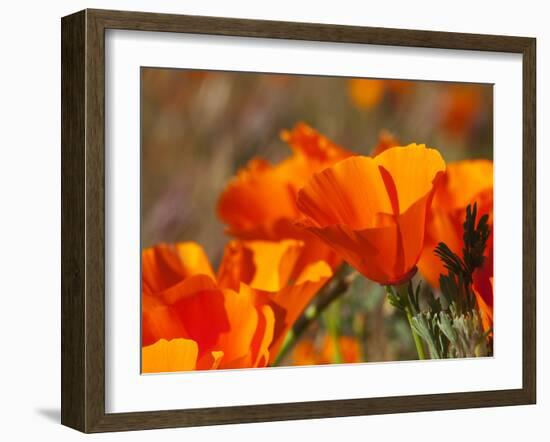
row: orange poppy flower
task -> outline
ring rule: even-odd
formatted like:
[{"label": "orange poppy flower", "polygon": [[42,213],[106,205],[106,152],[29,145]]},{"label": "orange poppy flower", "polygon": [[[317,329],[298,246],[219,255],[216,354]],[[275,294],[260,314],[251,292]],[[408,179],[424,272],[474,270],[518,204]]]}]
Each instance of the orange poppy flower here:
[{"label": "orange poppy flower", "polygon": [[[321,365],[334,363],[335,359],[335,345],[333,337],[326,335],[323,338],[320,348],[317,348],[314,341],[310,339],[303,339],[295,345],[292,355],[293,365]],[[361,361],[360,352],[360,344],[356,338],[341,335],[338,339],[339,349],[341,353],[342,363],[356,363]]]},{"label": "orange poppy flower", "polygon": [[467,205],[476,202],[479,214],[490,214],[489,224],[492,225],[493,179],[493,163],[488,160],[465,160],[448,164],[446,174],[440,182],[436,190],[428,219],[424,247],[418,266],[425,279],[435,288],[439,288],[439,275],[447,273],[440,259],[434,254],[434,250],[439,242],[443,242],[452,250],[457,253],[461,253],[463,246],[463,226]]},{"label": "orange poppy flower", "polygon": [[204,251],[195,243],[164,244],[143,251],[142,258],[142,367],[143,372],[162,371],[176,371],[192,369],[264,367],[278,350],[287,331],[315,294],[332,275],[332,269],[323,261],[309,261],[303,242],[290,240],[278,243],[256,242],[242,243],[234,240],[227,247],[217,277],[213,273]]},{"label": "orange poppy flower", "polygon": [[437,150],[420,145],[411,144],[405,147],[392,147],[374,158],[358,156],[346,159],[314,175],[307,185],[298,194],[297,204],[304,217],[303,226],[331,246],[350,264],[368,278],[383,284],[397,284],[408,280],[416,270],[416,265],[423,247],[426,218],[437,182],[445,171],[445,163]]},{"label": "orange poppy flower", "polygon": [[217,208],[218,216],[227,225],[228,234],[244,239],[277,240],[291,238],[304,240],[304,233],[295,227],[294,223],[299,214],[296,204],[296,196],[298,191],[315,172],[319,171],[352,154],[334,143],[304,123],[299,123],[290,131],[283,131],[281,136],[290,146],[293,152],[292,156],[274,165],[262,159],[253,159],[229,183],[219,198]]},{"label": "orange poppy flower", "polygon": [[401,80],[367,79],[361,79],[352,79],[348,81],[348,93],[351,99],[356,106],[361,109],[368,110],[377,106],[388,92],[394,97],[400,97],[409,92],[412,87],[412,82]]}]

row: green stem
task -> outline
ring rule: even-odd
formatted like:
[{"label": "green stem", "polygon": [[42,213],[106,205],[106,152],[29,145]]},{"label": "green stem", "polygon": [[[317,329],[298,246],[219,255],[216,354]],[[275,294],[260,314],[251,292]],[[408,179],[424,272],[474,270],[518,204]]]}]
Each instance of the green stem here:
[{"label": "green stem", "polygon": [[410,307],[407,307],[405,310],[408,321],[411,331],[416,348],[419,359],[422,360],[426,359],[425,353],[420,336],[417,334],[413,327],[412,323],[413,315],[412,315]]},{"label": "green stem", "polygon": [[[406,314],[409,325],[418,356],[419,359],[422,360],[426,359],[425,353],[421,338],[416,332],[413,326],[413,317],[412,308],[409,300],[408,291],[409,282],[394,286],[395,290],[400,301],[402,307]],[[388,286],[387,290],[391,291],[392,287]]]},{"label": "green stem", "polygon": [[359,274],[355,271],[347,275],[344,275],[344,266],[342,266],[333,279],[317,297],[317,303],[307,308],[303,315],[297,320],[285,339],[272,365],[275,366],[279,365],[284,358],[294,346],[302,334],[320,315],[332,302],[346,293],[351,284]]}]

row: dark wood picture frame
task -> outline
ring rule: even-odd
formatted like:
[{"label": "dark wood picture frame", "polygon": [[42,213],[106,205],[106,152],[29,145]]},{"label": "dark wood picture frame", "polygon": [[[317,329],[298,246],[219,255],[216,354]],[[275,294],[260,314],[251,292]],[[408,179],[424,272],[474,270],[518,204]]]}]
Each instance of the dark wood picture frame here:
[{"label": "dark wood picture frame", "polygon": [[[536,84],[536,42],[534,38],[315,24],[99,10],[84,10],[62,19],[62,275],[62,386],[61,423],[84,432],[95,432],[318,418],[509,405],[532,404],[536,401]],[[523,385],[520,389],[275,404],[109,414],[105,412],[105,264],[105,29],[153,31],[316,41],[501,52],[522,54],[523,72],[523,359]]]}]

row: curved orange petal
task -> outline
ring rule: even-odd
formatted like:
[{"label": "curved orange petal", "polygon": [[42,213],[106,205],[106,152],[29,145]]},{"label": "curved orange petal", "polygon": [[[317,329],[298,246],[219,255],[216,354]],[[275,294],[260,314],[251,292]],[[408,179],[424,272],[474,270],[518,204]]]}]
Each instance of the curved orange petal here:
[{"label": "curved orange petal", "polygon": [[346,225],[354,229],[364,229],[377,226],[377,213],[392,213],[392,206],[376,162],[371,157],[355,156],[342,161],[313,175],[306,186],[299,191],[297,202],[298,207],[312,225],[319,227],[324,227],[337,224]]},{"label": "curved orange petal", "polygon": [[386,284],[400,283],[403,278],[410,277],[422,250],[426,221],[426,214],[430,206],[435,188],[445,169],[445,164],[439,152],[421,145],[412,144],[405,147],[390,148],[374,158],[366,157],[353,157],[342,161],[316,174],[298,194],[298,207],[306,217],[302,225],[336,250],[345,260],[370,279]]},{"label": "curved orange petal", "polygon": [[218,369],[224,356],[224,352],[217,350],[218,351],[213,351],[205,353],[202,357],[198,360],[196,368],[198,370],[213,370]]},{"label": "curved orange petal", "polygon": [[[290,270],[281,268],[282,265],[292,268],[296,262],[298,254],[301,249],[303,243],[295,240],[285,240],[277,242],[257,241],[248,241],[243,246],[252,252],[255,270],[254,276],[250,283],[251,287],[271,292],[276,292],[285,286],[288,279],[288,275],[282,275]],[[283,257],[287,257],[287,261],[283,263]]]},{"label": "curved orange petal", "polygon": [[180,282],[163,291],[156,294],[156,297],[167,305],[172,305],[185,298],[189,297],[205,292],[217,290],[216,282],[211,277],[201,274],[197,274],[188,277]]},{"label": "curved orange petal", "polygon": [[263,160],[256,159],[249,162],[245,169],[240,170],[237,175],[227,186],[218,200],[217,211],[219,218],[229,226],[229,232],[233,235],[245,238],[261,238],[270,239],[277,236],[279,230],[293,229],[288,219],[294,219],[297,213],[293,199],[292,190],[288,184],[288,179],[282,171]]},{"label": "curved orange petal", "polygon": [[142,346],[147,346],[153,344],[162,338],[169,339],[181,338],[187,335],[185,328],[176,313],[155,296],[149,295],[143,292],[142,297]]},{"label": "curved orange petal", "polygon": [[164,290],[177,283],[188,276],[196,274],[204,274],[213,277],[214,275],[208,259],[203,249],[199,244],[192,242],[183,242],[175,244],[160,244],[142,251],[142,284],[144,290],[155,293]]},{"label": "curved orange petal", "polygon": [[175,244],[175,248],[183,269],[186,276],[198,274],[202,274],[214,278],[214,274],[209,260],[202,246],[194,242],[180,242]]},{"label": "curved orange petal", "polygon": [[475,160],[464,160],[447,164],[447,170],[444,178],[438,186],[434,199],[434,208],[439,208],[449,210],[460,208],[464,208],[480,193],[489,189],[493,189],[493,173],[494,169],[492,160],[477,159]]},{"label": "curved orange petal", "polygon": [[219,368],[238,368],[261,367],[266,366],[269,360],[269,348],[272,342],[276,319],[273,309],[263,300],[259,300],[256,292],[246,285],[242,284],[238,293],[231,290],[225,290],[226,306],[231,327],[229,331],[221,335],[215,347],[223,351],[223,357],[219,364]]},{"label": "curved orange petal", "polygon": [[185,339],[174,339],[169,341],[165,339],[161,339],[154,344],[142,347],[142,373],[152,373],[171,372],[195,370],[198,353],[198,347],[196,341]]},{"label": "curved orange petal", "polygon": [[261,241],[248,241],[238,243],[240,247],[250,252],[253,259],[254,277],[247,283],[253,288],[268,292],[277,292],[290,285],[298,285],[307,281],[318,281],[332,276],[332,269],[319,253],[311,253],[308,243],[297,240],[285,240],[277,242]]},{"label": "curved orange petal", "polygon": [[158,292],[180,281],[183,277],[181,270],[181,265],[179,259],[170,249],[168,245],[161,244],[155,247],[146,249],[142,251],[142,283],[143,289],[149,292]]},{"label": "curved orange petal", "polygon": [[143,293],[142,298],[141,333],[141,345],[145,346],[153,344],[162,338],[169,339],[180,338],[186,334],[184,326],[170,308],[163,303],[156,297]]},{"label": "curved orange petal", "polygon": [[224,351],[224,355],[219,368],[236,368],[243,362],[237,362],[242,358],[250,354],[250,347],[258,326],[259,316],[256,308],[254,294],[245,289],[236,292],[232,290],[224,289],[225,301],[225,306],[230,326],[227,332],[221,334],[214,348]]},{"label": "curved orange petal", "polygon": [[406,275],[414,269],[418,262],[422,252],[424,243],[426,219],[431,202],[433,194],[429,193],[423,197],[416,201],[406,212],[399,216],[398,221],[399,236],[398,237],[398,257],[402,252],[402,259],[397,259],[395,265],[394,274],[399,275]]},{"label": "curved orange petal", "polygon": [[169,339],[180,338],[194,339],[199,344],[199,352],[201,356],[207,351],[211,350],[220,333],[227,331],[229,326],[224,304],[224,295],[209,276],[199,274],[190,277],[164,291],[154,295],[150,295],[144,292],[142,296],[142,345],[147,345],[161,338]]},{"label": "curved orange petal", "polygon": [[238,292],[241,283],[250,284],[256,273],[256,266],[254,262],[254,258],[253,251],[248,247],[246,247],[244,242],[240,241],[230,241],[225,247],[222,259],[218,272],[218,283],[221,288],[228,288]]},{"label": "curved orange petal", "polygon": [[394,147],[386,150],[382,153],[375,157],[375,162],[389,172],[397,191],[399,207],[399,213],[403,213],[420,198],[434,190],[434,182],[442,177],[446,167],[445,163],[441,155],[437,150],[428,148],[424,145],[411,144],[404,147]]},{"label": "curved orange petal", "polygon": [[302,269],[311,263],[322,261],[324,262],[334,271],[339,268],[342,262],[342,258],[331,248],[313,234],[300,226],[299,222],[294,223],[302,232],[302,241],[304,245],[294,266],[295,269]]},{"label": "curved orange petal", "polygon": [[259,318],[259,325],[257,329],[251,345],[251,364],[255,367],[264,367],[268,364],[270,357],[270,348],[274,335],[276,317],[272,308],[266,304],[258,308]]},{"label": "curved orange petal", "polygon": [[186,333],[185,337],[195,340],[199,345],[199,356],[208,351],[216,350],[215,346],[221,334],[226,333],[230,330],[231,324],[224,294],[221,290],[217,289],[200,291],[191,295],[184,294],[176,301],[170,305],[171,309],[185,328]]},{"label": "curved orange petal", "polygon": [[337,224],[322,228],[306,226],[308,230],[315,234],[338,253],[343,259],[371,280],[383,283],[394,279],[393,269],[395,268],[398,232],[396,224],[386,227],[358,230],[354,230],[345,225]]}]

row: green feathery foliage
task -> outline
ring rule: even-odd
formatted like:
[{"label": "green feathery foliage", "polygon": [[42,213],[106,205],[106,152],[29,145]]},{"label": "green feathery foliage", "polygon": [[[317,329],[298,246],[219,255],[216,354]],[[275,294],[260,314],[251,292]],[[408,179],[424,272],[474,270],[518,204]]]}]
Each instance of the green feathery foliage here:
[{"label": "green feathery foliage", "polygon": [[406,297],[392,288],[388,288],[388,299],[393,306],[405,312],[410,311],[412,315],[411,326],[416,334],[425,342],[430,352],[431,357],[435,359],[446,358],[488,356],[492,354],[492,344],[489,332],[484,332],[475,296],[472,290],[473,275],[476,269],[482,267],[485,259],[484,254],[489,236],[488,215],[483,215],[477,220],[477,204],[467,206],[464,227],[464,246],[461,257],[441,241],[434,252],[442,261],[448,273],[440,275],[440,285],[441,295],[437,297],[430,291],[425,292],[421,297],[420,282],[415,290],[411,280],[408,284]]}]

